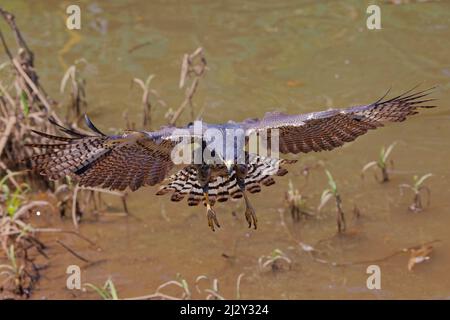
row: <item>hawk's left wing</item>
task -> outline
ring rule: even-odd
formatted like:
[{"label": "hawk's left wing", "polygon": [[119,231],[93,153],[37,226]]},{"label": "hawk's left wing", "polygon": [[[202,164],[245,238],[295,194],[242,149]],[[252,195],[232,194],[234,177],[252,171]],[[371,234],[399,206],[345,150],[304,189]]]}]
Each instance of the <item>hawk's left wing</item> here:
[{"label": "hawk's left wing", "polygon": [[27,165],[52,180],[60,179],[68,175],[76,178],[81,186],[98,186],[103,188],[123,190],[127,187],[135,190],[144,185],[154,185],[162,181],[174,165],[171,159],[171,152],[179,137],[173,135],[176,129],[175,127],[167,127],[155,132],[133,131],[128,131],[121,135],[108,136],[104,134],[95,127],[87,116],[86,123],[95,134],[88,135],[72,129],[65,128],[51,120],[59,129],[68,135],[67,137],[50,135],[46,133],[34,131],[38,135],[57,143],[33,144],[26,145],[43,151],[27,159]]},{"label": "hawk's left wing", "polygon": [[404,121],[406,117],[418,113],[417,109],[435,107],[426,103],[435,100],[427,98],[433,88],[419,92],[411,93],[413,89],[392,99],[384,100],[384,97],[369,105],[351,107],[346,109],[333,109],[326,111],[295,115],[289,115],[282,113],[267,113],[263,119],[259,120],[253,119],[245,120],[241,124],[246,131],[246,136],[266,130],[269,138],[271,129],[278,129],[279,138],[279,151],[283,153],[295,153],[315,151],[331,150],[355,139],[369,130],[378,128],[386,122],[399,122]]}]

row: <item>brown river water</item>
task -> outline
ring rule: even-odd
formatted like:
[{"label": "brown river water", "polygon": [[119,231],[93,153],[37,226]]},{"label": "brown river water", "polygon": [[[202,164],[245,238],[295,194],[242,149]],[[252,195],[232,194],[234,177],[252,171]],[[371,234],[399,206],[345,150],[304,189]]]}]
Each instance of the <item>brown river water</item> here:
[{"label": "brown river water", "polygon": [[[392,94],[399,94],[418,84],[423,88],[438,85],[434,93],[439,108],[426,110],[404,122],[373,131],[335,151],[300,155],[298,164],[289,165],[290,174],[277,180],[276,184],[251,197],[259,219],[258,230],[247,229],[241,202],[229,202],[216,206],[222,227],[214,233],[208,227],[203,206],[191,208],[185,203],[171,203],[168,197],[155,197],[156,187],[146,187],[128,195],[130,217],[113,214],[121,210],[120,201],[108,197],[112,209],[95,219],[88,213],[80,226],[81,233],[96,242],[101,249],[96,249],[69,235],[59,237],[83,256],[98,263],[88,266],[50,239],[49,247],[50,264],[32,297],[36,299],[99,298],[93,291],[84,292],[66,289],[66,267],[74,264],[82,267],[82,282],[101,285],[111,276],[121,299],[152,294],[158,286],[181,275],[188,282],[193,298],[202,299],[207,295],[195,290],[195,279],[202,275],[218,280],[220,294],[227,299],[236,299],[236,281],[241,273],[240,296],[247,299],[450,299],[450,0],[395,5],[380,1],[382,30],[367,30],[366,25],[368,1],[278,1],[271,4],[260,1],[81,1],[82,29],[70,32],[65,26],[65,8],[71,1],[3,1],[2,6],[13,13],[35,55],[38,72],[49,95],[59,101],[67,101],[67,96],[59,93],[59,85],[66,68],[83,57],[88,65],[79,65],[87,83],[88,113],[99,128],[109,133],[124,127],[123,112],[128,111],[130,120],[140,124],[140,90],[131,85],[133,77],[144,78],[154,73],[152,85],[167,103],[167,107],[156,104],[152,113],[154,127],[165,124],[164,115],[170,107],[177,108],[183,99],[183,91],[178,88],[181,56],[203,46],[209,68],[194,97],[196,114],[203,110],[203,120],[216,123],[261,116],[269,111],[300,113],[373,102],[392,87]],[[332,204],[327,204],[321,212],[295,223],[288,212],[283,213],[285,222],[294,237],[320,250],[323,260],[339,262],[363,262],[343,267],[316,262],[292,240],[281,223],[280,210],[286,209],[285,196],[289,181],[306,197],[312,212],[316,210],[327,181],[323,167],[314,166],[319,162],[332,172],[339,186],[350,231],[346,236],[336,236],[336,215]],[[377,159],[381,145],[397,144],[392,153],[395,164],[390,183],[379,184],[369,172],[363,181],[359,173],[366,163]],[[413,195],[407,191],[402,197],[398,184],[411,183],[413,175],[434,174],[425,184],[431,189],[431,205],[418,214],[408,211]],[[409,252],[375,263],[370,261],[388,256],[395,251],[438,239],[429,260],[408,270]],[[275,272],[259,270],[258,259],[276,249],[281,250],[292,261],[289,269]],[[366,267],[376,263],[381,268],[381,290],[368,290]],[[34,219],[36,224],[72,228],[70,218],[60,222],[59,217],[46,214]],[[179,296],[179,288],[169,287],[161,291]],[[352,213],[356,204],[362,216],[355,220]],[[178,123],[190,121],[189,112],[185,112]],[[312,168],[307,179],[302,173],[305,166]],[[200,287],[204,289],[212,286],[202,279]]]}]

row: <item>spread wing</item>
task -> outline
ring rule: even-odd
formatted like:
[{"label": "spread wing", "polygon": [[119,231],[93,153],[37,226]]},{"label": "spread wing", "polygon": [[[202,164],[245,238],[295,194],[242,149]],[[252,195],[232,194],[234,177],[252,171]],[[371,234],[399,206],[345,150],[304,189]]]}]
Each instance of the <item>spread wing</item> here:
[{"label": "spread wing", "polygon": [[283,153],[305,153],[313,151],[331,150],[353,140],[371,130],[383,126],[385,122],[400,122],[405,120],[407,116],[417,114],[419,108],[430,108],[435,107],[426,103],[436,99],[427,98],[433,88],[413,93],[415,87],[401,95],[390,99],[385,99],[386,95],[372,104],[341,109],[333,109],[326,111],[297,115],[289,115],[282,113],[267,113],[262,120],[248,119],[240,124],[245,128],[247,136],[266,130],[269,138],[271,129],[278,129],[279,138],[279,151]]},{"label": "spread wing", "polygon": [[154,185],[162,181],[174,165],[170,157],[172,149],[176,144],[179,137],[174,134],[176,127],[167,127],[155,132],[128,131],[121,135],[108,136],[99,131],[86,116],[86,123],[94,134],[88,135],[75,130],[62,127],[53,120],[49,120],[68,136],[56,136],[36,131],[33,132],[53,142],[52,143],[36,144],[27,145],[41,150],[41,152],[26,160],[29,167],[48,177],[52,180],[60,179],[68,175],[78,180],[81,186],[98,186],[104,188],[123,190],[128,187],[133,190],[145,185]]}]

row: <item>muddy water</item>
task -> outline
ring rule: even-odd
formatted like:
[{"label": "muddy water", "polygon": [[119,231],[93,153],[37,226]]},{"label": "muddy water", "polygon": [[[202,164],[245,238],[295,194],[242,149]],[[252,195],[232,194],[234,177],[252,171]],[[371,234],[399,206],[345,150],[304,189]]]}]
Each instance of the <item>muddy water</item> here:
[{"label": "muddy water", "polygon": [[[96,298],[95,294],[65,290],[65,270],[69,264],[83,266],[83,282],[102,284],[108,277],[112,277],[121,298],[152,294],[160,284],[175,279],[178,272],[188,281],[194,298],[205,298],[194,289],[195,278],[202,275],[218,279],[220,294],[227,298],[236,298],[236,279],[242,272],[241,294],[242,298],[311,299],[450,298],[450,167],[450,94],[450,1],[438,1],[419,4],[395,5],[382,4],[382,31],[366,30],[366,1],[283,1],[270,5],[255,1],[230,3],[195,1],[188,5],[186,1],[136,1],[129,5],[102,2],[82,1],[82,31],[68,31],[64,26],[65,4],[56,1],[34,2],[6,1],[5,7],[13,12],[37,58],[37,68],[50,95],[63,102],[65,98],[58,93],[60,80],[66,67],[82,57],[89,63],[82,70],[87,82],[88,111],[99,128],[109,131],[124,127],[123,112],[128,111],[131,120],[140,123],[140,92],[130,85],[133,77],[144,78],[155,73],[153,84],[169,107],[156,106],[153,112],[154,126],[162,124],[168,107],[176,108],[182,100],[183,92],[177,88],[181,56],[201,45],[205,48],[209,69],[195,97],[196,113],[203,111],[204,121],[216,122],[261,116],[271,110],[298,113],[371,102],[378,98],[391,86],[393,93],[399,93],[419,83],[424,87],[440,85],[435,94],[440,108],[425,111],[408,121],[372,132],[333,152],[299,156],[300,163],[291,166],[290,175],[277,180],[277,184],[252,197],[259,219],[258,231],[247,229],[241,203],[226,203],[217,207],[222,228],[214,233],[208,228],[203,208],[191,208],[154,196],[155,188],[148,187],[129,195],[130,210],[134,216],[126,218],[105,213],[95,221],[87,214],[80,231],[98,243],[101,249],[96,250],[69,236],[60,238],[88,259],[103,261],[88,267],[54,243],[50,245],[51,264],[33,298]],[[302,174],[304,165],[313,166],[320,160],[334,174],[340,189],[352,236],[334,237],[336,230],[334,210],[330,203],[320,214],[294,224],[286,212],[285,220],[294,237],[320,249],[324,259],[337,262],[362,261],[384,257],[399,249],[438,239],[430,260],[408,272],[408,253],[378,263],[382,272],[382,290],[368,290],[366,284],[368,263],[339,267],[316,263],[290,239],[281,223],[279,210],[284,208],[284,196],[289,180],[306,196],[310,209],[315,209],[327,184],[323,168],[313,168],[307,180]],[[361,181],[360,171],[364,164],[377,158],[380,146],[399,141],[392,154],[396,166],[391,183],[380,185],[369,174]],[[412,194],[400,195],[398,184],[412,182],[412,175],[435,174],[427,183],[432,192],[432,205],[420,214],[407,212]],[[292,261],[290,270],[276,273],[259,271],[258,258],[269,253],[280,248]],[[42,225],[60,225],[55,217],[40,217]],[[361,211],[359,220],[351,219],[355,204]],[[113,210],[120,210],[119,202],[110,199]],[[179,290],[168,288],[165,293],[177,295]],[[187,112],[179,122],[191,120]],[[202,289],[210,286],[206,281],[201,283]]]}]

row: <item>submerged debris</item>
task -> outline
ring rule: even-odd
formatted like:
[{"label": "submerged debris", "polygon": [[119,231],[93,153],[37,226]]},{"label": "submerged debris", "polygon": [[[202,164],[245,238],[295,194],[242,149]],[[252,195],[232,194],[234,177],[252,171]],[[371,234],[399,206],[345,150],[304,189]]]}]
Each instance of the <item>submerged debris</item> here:
[{"label": "submerged debris", "polygon": [[417,249],[413,248],[410,249],[410,257],[408,261],[408,271],[412,271],[416,264],[422,263],[422,262],[430,260],[430,254],[433,250],[433,246],[429,244],[424,244]]}]

